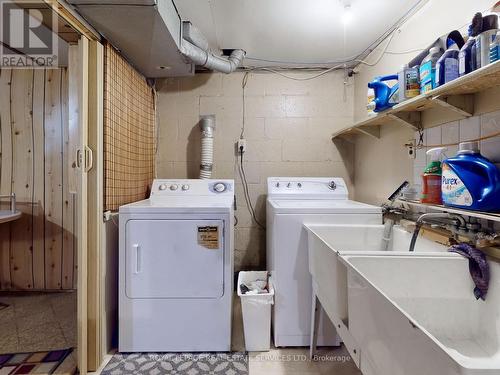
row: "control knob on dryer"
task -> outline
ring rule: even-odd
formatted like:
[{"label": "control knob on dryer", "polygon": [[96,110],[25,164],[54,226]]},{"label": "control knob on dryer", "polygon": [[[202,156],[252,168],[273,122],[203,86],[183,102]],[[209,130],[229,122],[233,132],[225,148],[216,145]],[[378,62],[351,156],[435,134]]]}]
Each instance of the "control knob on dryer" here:
[{"label": "control knob on dryer", "polygon": [[223,183],[216,183],[214,186],[214,188],[215,192],[220,193],[224,192],[226,189],[226,185]]}]

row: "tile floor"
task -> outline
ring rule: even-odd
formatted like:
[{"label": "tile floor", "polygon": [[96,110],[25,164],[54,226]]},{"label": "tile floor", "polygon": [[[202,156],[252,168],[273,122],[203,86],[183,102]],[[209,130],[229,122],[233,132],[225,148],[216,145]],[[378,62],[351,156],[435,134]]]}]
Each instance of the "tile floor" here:
[{"label": "tile floor", "polygon": [[[58,293],[0,293],[0,301],[10,306],[0,310],[0,353],[33,352],[60,349],[71,347],[75,348],[77,344],[76,323],[76,311],[77,305],[76,292],[62,292]],[[61,366],[56,370],[55,374],[72,374],[76,366],[76,354],[74,351]]]},{"label": "tile floor", "polygon": [[[346,348],[342,346],[340,348],[328,349],[319,349],[317,354],[321,360],[313,362],[309,361],[308,356],[309,351],[308,348],[273,348],[268,352],[255,352],[249,354],[249,375],[284,375],[288,374],[305,375],[362,375],[350,358]],[[241,306],[239,298],[235,295],[233,310],[233,328],[232,347],[233,351],[244,351],[243,320],[242,322]],[[100,369],[93,374],[98,375],[110,359],[112,355],[108,355]]]}]

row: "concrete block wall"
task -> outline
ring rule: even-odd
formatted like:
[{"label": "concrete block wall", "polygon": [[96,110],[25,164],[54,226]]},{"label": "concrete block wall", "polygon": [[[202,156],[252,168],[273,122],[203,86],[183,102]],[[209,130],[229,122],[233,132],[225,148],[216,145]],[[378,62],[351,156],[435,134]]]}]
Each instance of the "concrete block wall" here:
[{"label": "concrete block wall", "polygon": [[[430,145],[449,144],[471,140],[490,135],[500,131],[500,111],[495,111],[466,119],[452,122],[437,127],[429,128],[424,130],[424,145]],[[482,154],[500,168],[500,137],[495,137],[480,142],[480,150]],[[413,165],[413,180],[415,185],[421,189],[422,180],[421,176],[427,164],[430,160],[426,153],[427,148],[418,150]],[[445,154],[449,157],[456,155],[459,146],[449,146]],[[415,139],[419,139],[418,133],[415,133]]]},{"label": "concrete block wall", "polygon": [[[265,265],[265,233],[252,220],[246,206],[238,168],[235,143],[241,135],[243,114],[243,102],[245,103],[245,131],[244,136],[247,141],[247,151],[244,155],[244,163],[251,199],[260,222],[265,222],[266,181],[269,176],[339,176],[345,178],[353,195],[352,175],[353,171],[349,164],[353,159],[354,149],[347,143],[332,143],[330,139],[333,131],[353,122],[353,86],[351,82],[344,84],[344,74],[340,70],[309,81],[294,81],[271,73],[253,72],[249,75],[243,101],[242,81],[244,74],[240,72],[229,75],[205,73],[189,77],[165,79],[157,82],[158,98],[158,131],[157,178],[198,178],[200,159],[200,134],[198,123],[200,114],[216,114],[215,161],[214,178],[231,178],[236,180],[237,216],[238,224],[235,230],[235,270],[246,269],[263,269]],[[312,74],[287,72],[297,78]]]}]

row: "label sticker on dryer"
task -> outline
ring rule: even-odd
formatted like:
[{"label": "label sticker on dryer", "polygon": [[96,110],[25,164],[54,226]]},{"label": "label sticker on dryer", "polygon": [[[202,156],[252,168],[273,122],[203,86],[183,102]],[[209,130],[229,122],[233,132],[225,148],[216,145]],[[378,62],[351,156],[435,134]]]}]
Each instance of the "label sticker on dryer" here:
[{"label": "label sticker on dryer", "polygon": [[217,250],[219,249],[219,226],[198,226],[197,230],[198,232],[198,244],[208,249],[212,249]]}]

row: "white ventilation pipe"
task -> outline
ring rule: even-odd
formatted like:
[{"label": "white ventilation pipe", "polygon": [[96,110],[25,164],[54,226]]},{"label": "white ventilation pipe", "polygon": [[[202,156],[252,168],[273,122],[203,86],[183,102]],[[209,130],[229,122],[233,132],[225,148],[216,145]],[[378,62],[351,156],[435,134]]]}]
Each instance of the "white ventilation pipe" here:
[{"label": "white ventilation pipe", "polygon": [[201,32],[189,22],[185,21],[183,24],[183,38],[181,42],[181,53],[196,65],[204,67],[211,70],[228,74],[234,72],[241,64],[246,54],[244,50],[238,49],[234,50],[229,57],[218,56],[209,50],[208,46],[208,42]]},{"label": "white ventilation pipe", "polygon": [[205,115],[200,118],[201,138],[201,154],[200,175],[200,179],[208,179],[211,177],[213,168],[214,134],[215,132],[215,115]]}]

